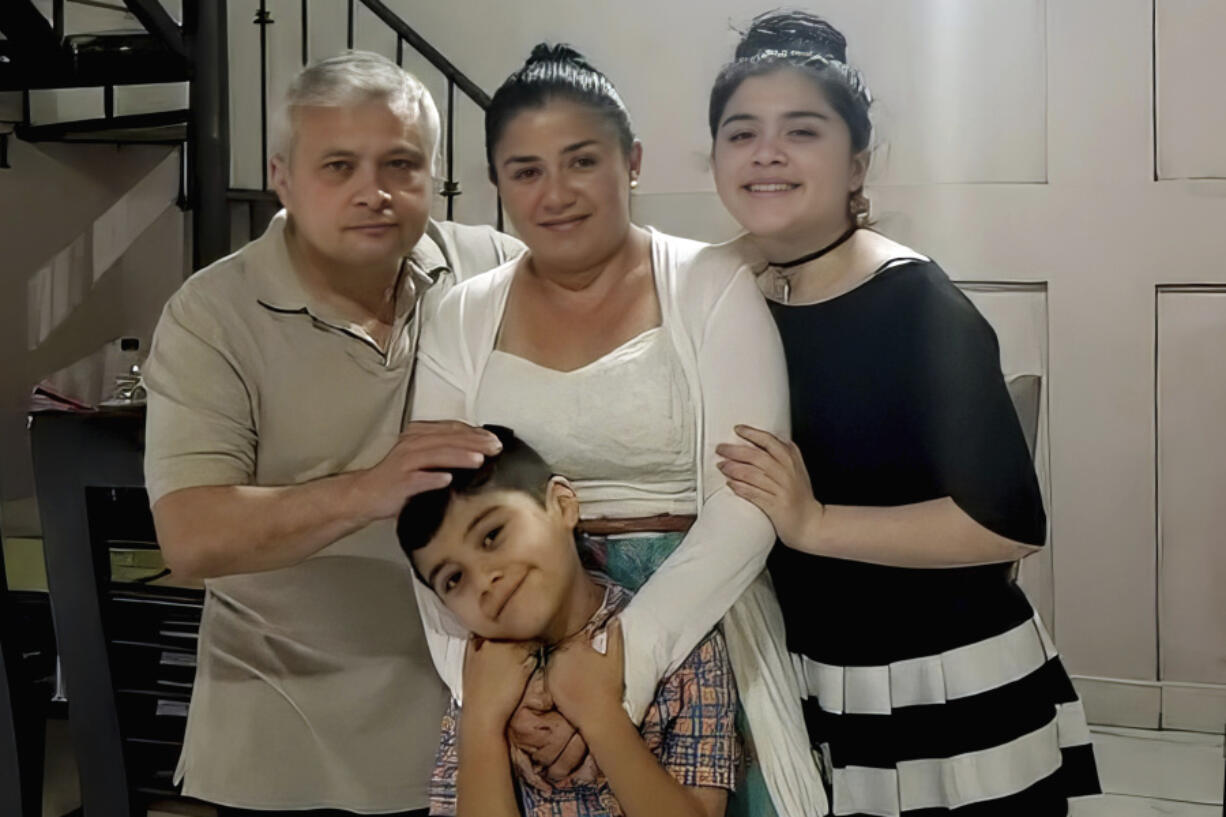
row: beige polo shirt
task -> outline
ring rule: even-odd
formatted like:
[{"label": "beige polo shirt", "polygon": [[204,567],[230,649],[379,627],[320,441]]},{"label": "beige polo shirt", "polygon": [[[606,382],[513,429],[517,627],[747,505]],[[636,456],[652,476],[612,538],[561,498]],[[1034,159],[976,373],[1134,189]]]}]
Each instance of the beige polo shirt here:
[{"label": "beige polo shirt", "polygon": [[[392,519],[346,536],[295,567],[208,580],[185,744],[178,768],[185,795],[231,806],[270,809],[341,808],[366,814],[423,807],[446,694],[432,666],[415,603],[410,566],[397,546]],[[150,500],[187,487],[236,484],[287,485],[376,465],[395,443],[405,418],[420,317],[429,316],[445,288],[514,257],[523,246],[490,228],[431,222],[402,276],[392,337],[385,354],[361,327],[325,310],[306,293],[291,265],[284,237],[286,217],[282,211],[262,237],[190,278],[167,303],[155,333],[145,373],[149,393],[145,469]]]}]

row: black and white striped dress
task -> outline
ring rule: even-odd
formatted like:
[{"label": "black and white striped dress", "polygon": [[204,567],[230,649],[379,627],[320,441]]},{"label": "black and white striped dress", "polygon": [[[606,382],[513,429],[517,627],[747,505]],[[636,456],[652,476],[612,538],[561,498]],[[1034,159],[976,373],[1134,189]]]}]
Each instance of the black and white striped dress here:
[{"label": "black and white striped dress", "polygon": [[[808,732],[827,772],[833,815],[1045,817],[1067,813],[1067,799],[1100,791],[1085,715],[1051,640],[1005,565],[942,569],[904,569],[810,555],[777,545],[769,564],[786,621],[789,645],[804,690]],[[792,395],[793,434],[808,466],[816,498],[830,505],[900,506],[948,496],[980,524],[1014,541],[1043,544],[1046,521],[1028,449],[1001,375],[997,338],[987,322],[934,262],[913,262],[892,266],[845,295],[811,305],[771,305],[786,349]]]}]

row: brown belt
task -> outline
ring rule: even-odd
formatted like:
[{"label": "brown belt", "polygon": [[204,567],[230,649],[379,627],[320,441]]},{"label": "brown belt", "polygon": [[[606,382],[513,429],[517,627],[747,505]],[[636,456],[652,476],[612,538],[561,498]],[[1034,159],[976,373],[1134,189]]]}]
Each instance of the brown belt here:
[{"label": "brown belt", "polygon": [[697,518],[691,515],[660,514],[655,516],[630,518],[598,518],[581,520],[576,527],[577,532],[598,536],[632,533],[659,532],[687,532]]}]

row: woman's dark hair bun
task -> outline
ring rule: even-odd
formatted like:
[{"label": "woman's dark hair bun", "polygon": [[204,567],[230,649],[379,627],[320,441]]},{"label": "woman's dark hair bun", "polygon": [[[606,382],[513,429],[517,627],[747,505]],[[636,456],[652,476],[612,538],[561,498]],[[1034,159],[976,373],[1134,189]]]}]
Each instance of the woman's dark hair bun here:
[{"label": "woman's dark hair bun", "polygon": [[485,116],[486,142],[486,155],[491,181],[497,184],[497,175],[493,159],[496,146],[510,121],[523,110],[540,108],[557,97],[584,105],[600,115],[611,125],[626,156],[630,155],[635,138],[628,110],[610,80],[573,47],[564,43],[552,44],[543,42],[536,45],[521,68],[511,74],[493,95]]},{"label": "woman's dark hair bun", "polygon": [[534,65],[542,63],[570,63],[588,70],[595,70],[583,55],[572,47],[563,43],[551,44],[543,42],[536,45],[525,62],[522,70]]},{"label": "woman's dark hair bun", "polygon": [[843,63],[847,62],[847,44],[845,36],[827,21],[809,12],[777,9],[760,14],[753,19],[748,30],[744,33],[735,53],[735,59],[749,59],[764,53],[779,52],[795,52],[820,56]]}]

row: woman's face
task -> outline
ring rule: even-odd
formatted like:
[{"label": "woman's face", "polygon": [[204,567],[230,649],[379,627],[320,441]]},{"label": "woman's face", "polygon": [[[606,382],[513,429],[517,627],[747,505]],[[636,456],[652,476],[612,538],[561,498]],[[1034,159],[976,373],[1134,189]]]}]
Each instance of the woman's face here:
[{"label": "woman's face", "polygon": [[867,168],[867,151],[853,155],[849,127],[828,102],[818,84],[798,70],[784,68],[743,80],[723,110],[713,146],[713,167],[716,186],[723,203],[738,222],[757,238],[769,254],[800,255],[811,250],[815,239],[849,224],[848,196],[862,186]]},{"label": "woman's face", "polygon": [[624,153],[613,125],[590,107],[568,100],[555,98],[542,107],[524,110],[509,121],[493,151],[498,190],[516,232],[528,246],[537,265],[570,271],[588,270],[619,250],[629,235],[629,181],[638,175],[642,149],[636,141],[628,157]]}]

